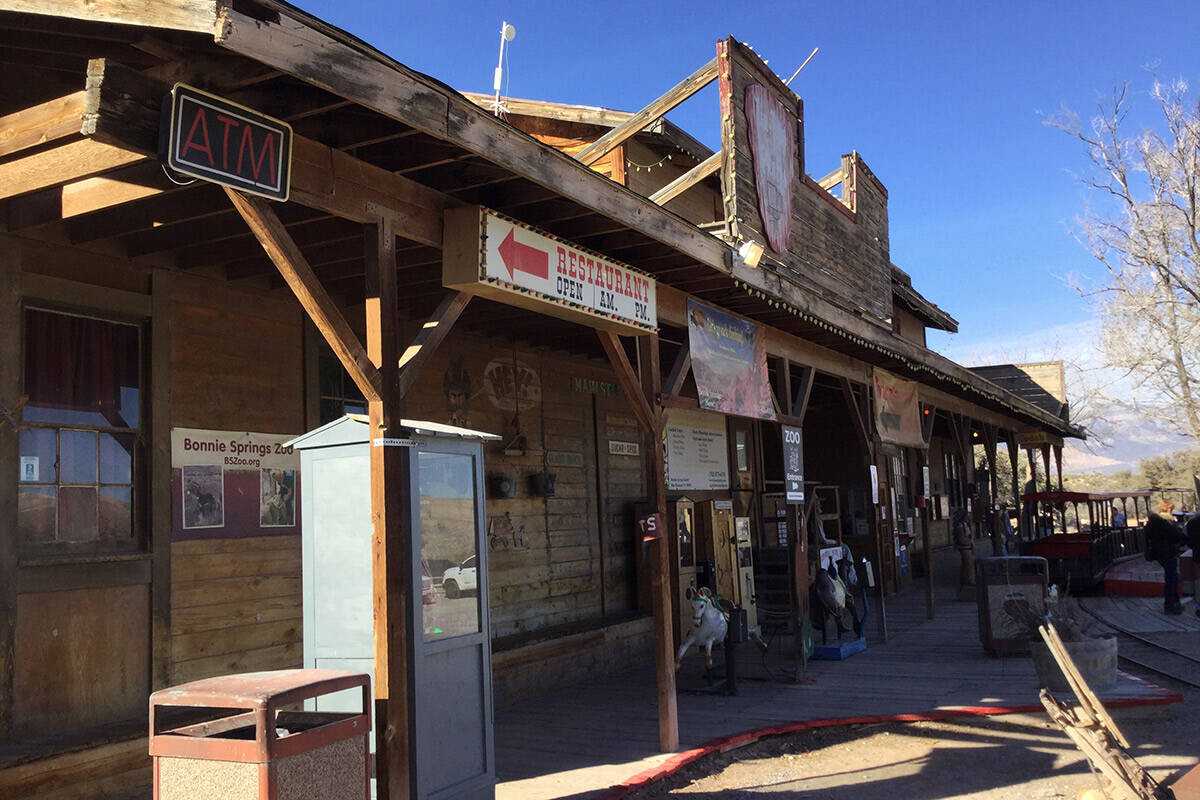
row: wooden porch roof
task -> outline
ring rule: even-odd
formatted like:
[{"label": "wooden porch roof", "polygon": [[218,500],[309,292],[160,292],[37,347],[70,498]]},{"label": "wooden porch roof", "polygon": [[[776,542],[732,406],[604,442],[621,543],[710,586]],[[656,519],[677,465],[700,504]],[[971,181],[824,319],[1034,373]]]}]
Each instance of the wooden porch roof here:
[{"label": "wooden porch roof", "polygon": [[[171,181],[156,159],[157,107],[147,101],[176,81],[187,82],[289,122],[297,134],[293,202],[278,207],[278,215],[329,293],[351,306],[363,299],[365,209],[387,202],[400,217],[398,258],[404,310],[413,318],[425,318],[444,297],[440,272],[441,215],[446,206],[482,204],[643,270],[669,286],[837,352],[889,369],[1026,422],[1073,436],[1081,432],[929,350],[913,345],[817,296],[799,295],[766,273],[729,266],[729,244],[494,117],[449,87],[409,69],[351,36],[279,0],[182,0],[171,4],[72,0],[0,0],[0,61],[6,76],[0,92],[0,193],[7,229],[126,255],[136,264],[206,271],[232,281],[282,282],[253,234],[218,186]],[[469,307],[459,324],[603,357],[593,334],[574,325],[482,300]]]}]

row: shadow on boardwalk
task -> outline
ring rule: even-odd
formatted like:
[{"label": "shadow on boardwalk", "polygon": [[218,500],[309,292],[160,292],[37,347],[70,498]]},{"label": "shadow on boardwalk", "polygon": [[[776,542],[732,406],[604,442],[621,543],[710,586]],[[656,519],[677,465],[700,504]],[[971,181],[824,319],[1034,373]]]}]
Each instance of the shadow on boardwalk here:
[{"label": "shadow on boardwalk", "polygon": [[[996,658],[986,654],[979,643],[976,603],[956,601],[956,587],[949,581],[955,566],[942,555],[935,571],[935,619],[927,619],[923,580],[885,599],[889,637],[884,643],[878,624],[869,629],[869,649],[842,662],[810,661],[804,681],[788,682],[783,677],[794,665],[790,639],[775,639],[766,657],[750,644],[739,648],[739,694],[733,697],[680,693],[678,701],[680,748],[685,751],[731,734],[802,721],[890,716],[956,709],[1039,709],[1036,676],[1028,657]],[[500,798],[582,798],[621,782],[670,758],[659,753],[653,662],[648,652],[645,661],[620,673],[565,687],[496,711],[496,745]],[[1117,686],[1102,695],[1103,699],[1162,699],[1163,691],[1125,676]],[[677,677],[680,690],[704,687],[703,656],[692,654]]]}]

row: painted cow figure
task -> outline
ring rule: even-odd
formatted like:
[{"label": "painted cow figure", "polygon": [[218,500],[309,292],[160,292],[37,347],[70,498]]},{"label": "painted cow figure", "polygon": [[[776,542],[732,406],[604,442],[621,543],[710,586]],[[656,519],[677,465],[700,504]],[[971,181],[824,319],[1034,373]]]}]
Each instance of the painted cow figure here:
[{"label": "painted cow figure", "polygon": [[718,606],[715,598],[707,587],[698,590],[687,588],[687,597],[693,607],[692,624],[678,652],[675,668],[679,670],[685,653],[694,644],[702,644],[705,650],[707,670],[712,668],[712,646],[715,641],[724,640],[728,626],[728,617]]}]

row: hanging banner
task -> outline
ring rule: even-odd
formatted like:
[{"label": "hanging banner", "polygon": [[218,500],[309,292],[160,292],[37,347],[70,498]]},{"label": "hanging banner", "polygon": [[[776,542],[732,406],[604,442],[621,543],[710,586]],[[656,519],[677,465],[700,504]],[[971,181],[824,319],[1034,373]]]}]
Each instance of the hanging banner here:
[{"label": "hanging banner", "polygon": [[286,435],[173,428],[171,432],[172,452],[172,539],[235,538],[299,533],[299,454],[284,444],[295,436]]},{"label": "hanging banner", "polygon": [[802,504],[804,500],[803,477],[803,430],[799,428],[785,425],[781,427],[783,444],[783,462],[785,477],[785,501],[790,504]]},{"label": "hanging banner", "polygon": [[876,428],[882,441],[898,445],[924,448],[926,444],[923,438],[916,382],[900,379],[882,370],[875,369],[873,373],[873,385]]},{"label": "hanging banner", "polygon": [[689,298],[687,305],[690,354],[701,408],[723,413],[768,420],[776,420],[769,387],[765,339],[761,326],[699,303]]}]

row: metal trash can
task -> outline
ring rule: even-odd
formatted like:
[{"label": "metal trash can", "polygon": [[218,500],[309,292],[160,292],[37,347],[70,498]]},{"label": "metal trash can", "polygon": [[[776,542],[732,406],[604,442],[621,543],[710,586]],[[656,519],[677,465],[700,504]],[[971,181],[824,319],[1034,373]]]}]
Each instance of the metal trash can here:
[{"label": "metal trash can", "polygon": [[980,639],[985,650],[994,655],[1025,654],[1030,653],[1030,641],[1027,628],[1012,618],[1004,609],[1005,600],[1023,599],[1037,615],[1045,614],[1049,579],[1049,566],[1046,559],[1039,557],[1011,556],[1007,557],[984,557],[976,559],[976,585]]},{"label": "metal trash can", "polygon": [[[319,797],[334,800],[364,800],[369,794],[370,774],[368,741],[371,701],[369,676],[347,671],[295,669],[230,675],[201,680],[157,691],[150,696],[149,751],[153,759],[154,800],[296,800]],[[345,690],[361,692],[362,712],[336,713],[301,710],[307,700]]]}]

